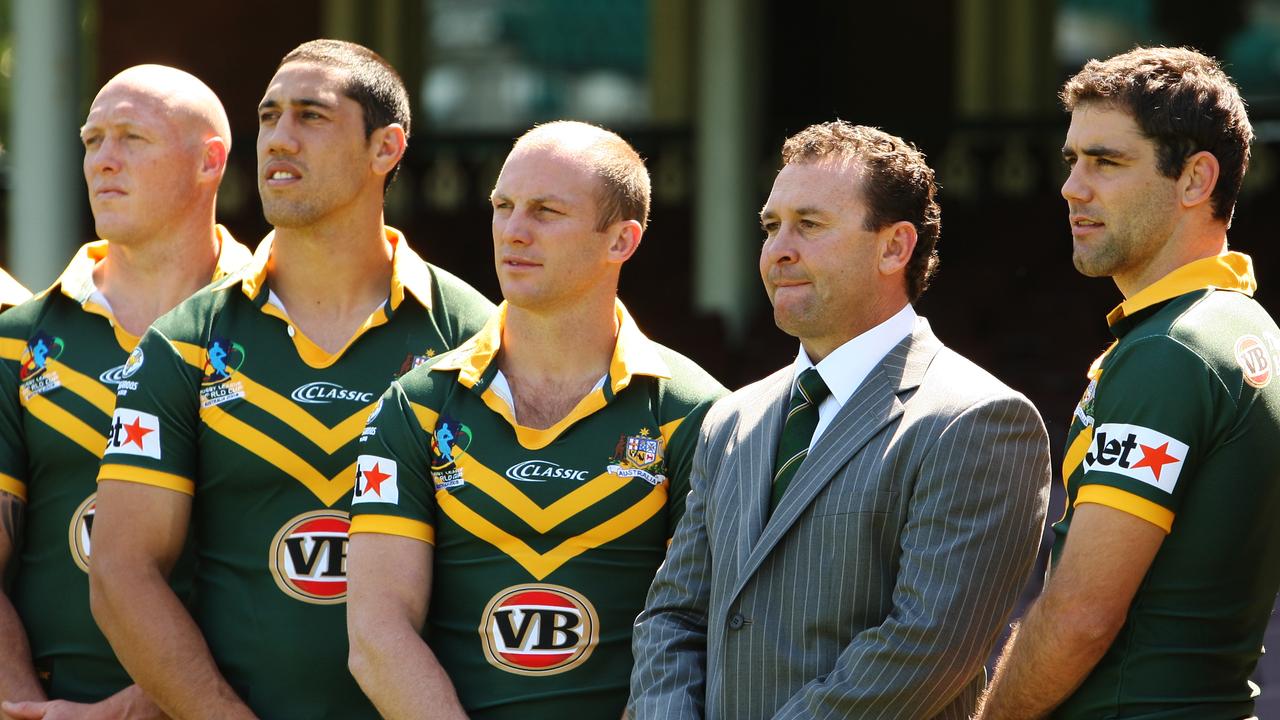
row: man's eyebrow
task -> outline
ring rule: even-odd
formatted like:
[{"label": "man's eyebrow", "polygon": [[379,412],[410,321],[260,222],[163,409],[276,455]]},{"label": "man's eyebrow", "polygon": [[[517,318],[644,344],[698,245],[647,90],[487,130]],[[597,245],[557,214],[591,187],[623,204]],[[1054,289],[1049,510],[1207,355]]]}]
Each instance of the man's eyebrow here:
[{"label": "man's eyebrow", "polygon": [[[1132,158],[1131,154],[1115,148],[1099,144],[1085,146],[1079,152],[1079,154],[1089,157],[1113,158],[1128,159]],[[1061,150],[1063,157],[1075,157],[1077,152],[1069,146],[1064,146]]]},{"label": "man's eyebrow", "polygon": [[[288,105],[296,107],[316,107],[324,109],[332,109],[336,106],[330,103],[314,98],[299,98],[288,101]],[[271,109],[275,109],[281,107],[281,103],[274,99],[265,99],[258,106],[258,110]]]}]

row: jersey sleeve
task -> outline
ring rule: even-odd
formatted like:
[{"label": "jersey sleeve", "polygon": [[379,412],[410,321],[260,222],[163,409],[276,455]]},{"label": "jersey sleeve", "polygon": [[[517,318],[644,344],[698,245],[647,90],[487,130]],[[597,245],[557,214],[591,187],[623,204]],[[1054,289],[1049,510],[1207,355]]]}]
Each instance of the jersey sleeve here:
[{"label": "jersey sleeve", "polygon": [[1169,533],[1188,483],[1193,482],[1221,403],[1229,401],[1218,390],[1222,385],[1209,365],[1194,352],[1169,337],[1141,339],[1105,366],[1098,382],[1093,410],[1092,436],[1082,462],[1082,474],[1074,504],[1094,503],[1112,507],[1152,522]]},{"label": "jersey sleeve", "polygon": [[0,490],[12,494],[25,501],[28,462],[20,396],[20,389],[17,369],[25,342],[14,338],[0,336]]},{"label": "jersey sleeve", "polygon": [[430,475],[429,455],[425,448],[435,413],[411,401],[400,384],[395,381],[382,397],[370,417],[361,437],[355,482],[350,508],[352,534],[367,532],[403,536],[434,544],[435,508],[434,489]]},{"label": "jersey sleeve", "polygon": [[106,449],[97,479],[127,481],[160,487],[194,495],[198,456],[197,443],[200,423],[199,374],[203,350],[195,345],[172,342],[154,327],[146,333],[126,364],[126,377],[118,386],[117,402],[107,435]]}]

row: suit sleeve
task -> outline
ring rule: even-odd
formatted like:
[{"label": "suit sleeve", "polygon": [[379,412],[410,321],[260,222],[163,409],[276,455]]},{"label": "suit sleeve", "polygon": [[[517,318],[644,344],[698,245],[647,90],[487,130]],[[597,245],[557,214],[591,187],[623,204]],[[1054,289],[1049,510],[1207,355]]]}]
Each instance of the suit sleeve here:
[{"label": "suit sleeve", "polygon": [[633,635],[633,652],[635,663],[631,677],[631,699],[628,710],[633,718],[661,720],[701,720],[705,703],[707,620],[711,583],[709,548],[705,521],[706,481],[711,475],[709,466],[718,453],[709,441],[705,424],[699,434],[688,477],[690,489],[665,561],[659,568],[646,600],[645,608],[637,618]]},{"label": "suit sleeve", "polygon": [[[967,692],[974,703],[984,663],[1027,578],[1042,534],[1050,477],[1047,435],[1035,407],[1018,395],[980,401],[947,423],[923,458],[899,539],[901,554],[890,610],[883,624],[859,632],[841,653],[832,672],[806,683],[774,716],[780,719],[810,720],[845,717],[912,720],[934,717]],[[925,425],[931,435],[939,432]]]}]

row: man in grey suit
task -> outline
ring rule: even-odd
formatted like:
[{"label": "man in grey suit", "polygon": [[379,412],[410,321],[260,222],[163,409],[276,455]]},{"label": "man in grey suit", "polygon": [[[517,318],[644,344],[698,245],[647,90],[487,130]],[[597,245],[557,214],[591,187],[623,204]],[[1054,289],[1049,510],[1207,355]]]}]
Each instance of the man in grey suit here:
[{"label": "man in grey suit", "polygon": [[935,268],[940,219],[933,173],[915,146],[878,130],[837,121],[810,127],[785,142],[783,165],[761,216],[766,236],[759,266],[779,327],[802,341],[796,362],[716,403],[703,424],[693,467],[687,509],[635,627],[631,714],[640,719],[871,718],[968,718],[983,687],[985,661],[1029,573],[1041,534],[1050,475],[1046,432],[1037,411],[1025,398],[941,344],[912,307]]}]

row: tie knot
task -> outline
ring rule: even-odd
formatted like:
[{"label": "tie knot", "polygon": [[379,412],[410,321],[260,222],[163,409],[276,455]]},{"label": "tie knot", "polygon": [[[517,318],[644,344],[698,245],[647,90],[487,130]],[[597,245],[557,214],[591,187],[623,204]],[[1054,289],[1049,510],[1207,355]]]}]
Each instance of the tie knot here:
[{"label": "tie knot", "polygon": [[829,389],[816,368],[810,367],[801,373],[797,380],[797,390],[803,394],[806,401],[816,406],[820,405],[826,397],[830,395]]}]

